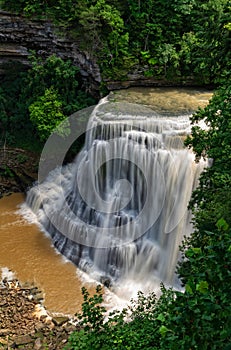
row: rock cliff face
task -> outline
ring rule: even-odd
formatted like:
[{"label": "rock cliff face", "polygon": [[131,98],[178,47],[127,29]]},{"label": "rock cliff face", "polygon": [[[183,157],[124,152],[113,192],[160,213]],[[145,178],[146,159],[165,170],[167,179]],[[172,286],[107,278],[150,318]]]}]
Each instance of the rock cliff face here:
[{"label": "rock cliff face", "polygon": [[85,52],[79,51],[77,44],[66,37],[59,37],[56,33],[55,28],[51,22],[43,20],[30,20],[24,17],[6,12],[0,10],[0,74],[4,74],[4,64],[10,61],[17,61],[22,63],[25,65],[29,65],[28,58],[29,50],[35,50],[40,55],[47,57],[52,54],[56,54],[63,59],[70,59],[80,68],[80,72],[86,84],[87,89],[93,92],[98,91],[101,80],[100,70],[95,61]]},{"label": "rock cliff face", "polygon": [[[19,61],[25,65],[29,65],[28,58],[29,50],[34,50],[39,54],[45,57],[55,54],[64,59],[71,59],[75,65],[79,67],[87,90],[99,97],[99,87],[102,80],[99,67],[93,58],[86,52],[81,51],[75,41],[68,38],[68,33],[64,36],[57,35],[57,29],[50,21],[40,20],[31,20],[22,16],[13,14],[0,10],[0,76],[3,71],[3,64],[10,61]],[[145,77],[145,67],[135,67],[132,72],[129,72],[125,80],[111,80],[104,79],[104,85],[110,90],[124,89],[129,87],[138,86],[154,87],[165,86],[194,86],[199,84],[194,82],[192,77],[177,81],[175,80],[171,81],[164,79],[157,79],[154,77]]]}]

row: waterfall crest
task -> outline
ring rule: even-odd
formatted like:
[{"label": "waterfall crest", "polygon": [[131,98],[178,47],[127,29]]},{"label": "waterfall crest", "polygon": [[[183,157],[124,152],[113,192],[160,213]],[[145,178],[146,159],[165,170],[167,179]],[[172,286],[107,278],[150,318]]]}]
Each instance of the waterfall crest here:
[{"label": "waterfall crest", "polygon": [[204,166],[203,162],[195,163],[193,153],[183,147],[183,139],[190,131],[189,115],[163,115],[155,113],[151,108],[131,103],[112,102],[105,98],[94,108],[88,123],[85,145],[72,164],[52,170],[46,178],[28,192],[27,203],[36,215],[44,230],[49,233],[56,248],[79,267],[102,281],[138,281],[143,285],[147,283],[157,285],[162,281],[170,285],[176,285],[175,267],[179,257],[179,245],[184,235],[188,235],[191,230],[190,222],[191,217],[187,207],[192,191],[196,187],[199,175]]}]

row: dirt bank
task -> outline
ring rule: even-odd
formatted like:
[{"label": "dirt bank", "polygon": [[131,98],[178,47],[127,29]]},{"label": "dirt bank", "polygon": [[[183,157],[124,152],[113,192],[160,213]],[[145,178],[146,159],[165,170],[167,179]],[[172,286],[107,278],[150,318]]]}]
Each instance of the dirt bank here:
[{"label": "dirt bank", "polygon": [[25,192],[33,183],[37,178],[37,173],[39,161],[39,154],[31,152],[26,150],[15,148],[1,148],[0,151],[0,197],[9,194],[13,192]]}]

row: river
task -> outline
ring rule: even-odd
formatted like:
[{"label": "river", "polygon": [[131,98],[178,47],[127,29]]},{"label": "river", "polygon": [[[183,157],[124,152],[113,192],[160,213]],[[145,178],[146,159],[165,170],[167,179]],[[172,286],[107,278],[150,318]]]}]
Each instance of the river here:
[{"label": "river", "polygon": [[0,253],[0,269],[6,267],[14,272],[19,280],[25,282],[34,282],[45,294],[45,304],[46,308],[53,312],[68,314],[72,315],[81,309],[82,296],[81,291],[82,286],[86,287],[93,293],[96,285],[92,282],[84,282],[84,278],[72,263],[67,261],[52,247],[50,239],[42,233],[36,225],[28,223],[22,216],[17,213],[19,206],[25,199],[22,193],[16,193],[0,199],[0,238],[1,242]]}]

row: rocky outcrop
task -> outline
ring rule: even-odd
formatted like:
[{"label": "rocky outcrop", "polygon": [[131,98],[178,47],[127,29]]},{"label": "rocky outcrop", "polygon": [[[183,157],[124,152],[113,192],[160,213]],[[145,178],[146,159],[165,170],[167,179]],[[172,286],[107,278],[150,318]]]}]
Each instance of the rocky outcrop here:
[{"label": "rocky outcrop", "polygon": [[22,63],[25,65],[29,65],[28,58],[29,50],[35,50],[40,56],[47,57],[52,54],[56,54],[63,59],[71,59],[79,68],[87,89],[94,92],[99,90],[99,85],[101,81],[101,77],[99,68],[94,59],[89,56],[88,53],[79,50],[77,43],[65,36],[60,36],[56,34],[57,30],[49,20],[30,20],[22,16],[16,15],[0,10],[0,73],[3,73],[3,66],[10,61],[17,61]]},{"label": "rocky outcrop", "polygon": [[[10,61],[19,61],[25,65],[29,65],[28,58],[29,50],[35,50],[39,55],[47,57],[53,53],[64,59],[71,59],[74,64],[78,66],[87,90],[97,97],[99,97],[99,87],[102,80],[99,67],[94,57],[90,57],[89,53],[80,50],[76,41],[68,36],[67,30],[61,34],[53,24],[48,20],[32,20],[25,17],[5,12],[0,10],[0,75],[3,64]],[[133,67],[132,71],[127,74],[122,80],[104,79],[104,86],[109,90],[115,90],[138,86],[147,87],[186,86],[196,86],[201,85],[195,81],[193,77],[184,77],[170,80],[163,77],[161,80],[154,77],[147,76],[148,67],[138,65],[137,67]]]},{"label": "rocky outcrop", "polygon": [[163,79],[159,80],[153,77],[154,78],[146,78],[144,75],[140,74],[133,74],[135,75],[131,75],[132,79],[121,81],[115,81],[111,80],[106,82],[107,89],[110,91],[117,90],[126,89],[132,87],[173,87],[180,86],[178,87],[187,86],[195,86],[199,85],[192,82],[194,81],[189,80],[180,82],[178,84],[176,81],[164,80]]},{"label": "rocky outcrop", "polygon": [[79,327],[74,325],[77,321],[75,318],[71,319],[67,316],[63,315],[53,315],[46,310],[42,304],[43,294],[37,287],[29,283],[21,284],[18,280],[14,279],[10,280],[5,278],[0,283],[0,349],[6,350],[8,349],[41,350],[61,350],[67,342],[70,334]]},{"label": "rocky outcrop", "polygon": [[132,87],[176,87],[198,86],[198,82],[194,81],[193,77],[189,77],[176,80],[177,79],[167,79],[163,77],[161,78],[147,76],[148,67],[146,66],[142,67],[138,66],[133,68],[133,71],[128,73],[126,79],[120,81],[114,80],[109,80],[105,82],[107,87],[109,91],[116,90],[124,89]]}]

